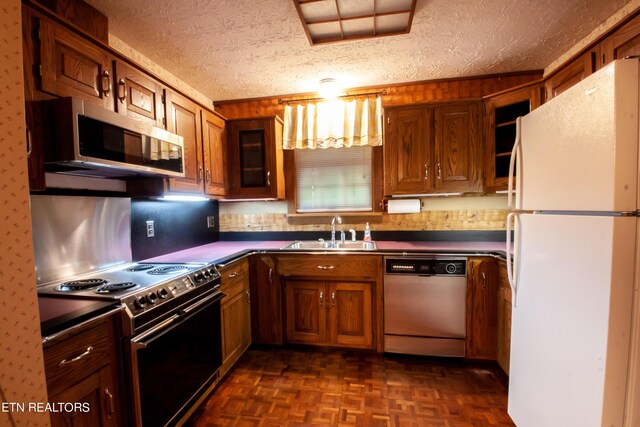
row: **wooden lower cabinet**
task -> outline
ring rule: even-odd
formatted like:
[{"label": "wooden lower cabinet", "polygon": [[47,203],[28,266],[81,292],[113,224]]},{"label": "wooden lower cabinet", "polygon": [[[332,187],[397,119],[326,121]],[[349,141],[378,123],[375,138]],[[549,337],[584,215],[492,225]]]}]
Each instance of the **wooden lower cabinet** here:
[{"label": "wooden lower cabinet", "polygon": [[120,369],[115,330],[115,312],[98,318],[84,325],[70,328],[53,339],[44,343],[44,362],[49,402],[56,404],[60,402],[74,403],[79,407],[73,411],[51,411],[51,426],[118,426],[122,424],[118,375]]},{"label": "wooden lower cabinet", "polygon": [[512,309],[512,292],[508,280],[505,261],[499,260],[499,279],[498,302],[498,317],[497,322],[498,326],[497,343],[497,359],[498,363],[506,374],[509,375],[510,363],[511,329]]},{"label": "wooden lower cabinet", "polygon": [[372,290],[370,283],[346,282],[329,282],[310,280],[287,280],[284,282],[285,292],[286,328],[286,342],[357,348],[372,348],[373,342]]},{"label": "wooden lower cabinet", "polygon": [[342,282],[328,284],[331,300],[329,324],[330,338],[330,344],[345,347],[372,348],[373,342],[372,283]]},{"label": "wooden lower cabinet", "polygon": [[51,411],[50,418],[52,427],[63,426],[115,426],[120,424],[116,417],[114,404],[109,402],[113,401],[113,391],[111,387],[111,369],[107,366],[84,378],[74,385],[55,395],[49,397],[49,401],[53,403],[62,402],[72,403],[80,407],[80,411]]},{"label": "wooden lower cabinet", "polygon": [[498,279],[498,268],[497,259],[490,257],[469,257],[467,264],[467,319],[466,358],[496,360],[497,346],[497,331]]},{"label": "wooden lower cabinet", "polygon": [[283,344],[282,319],[282,307],[280,287],[274,259],[268,255],[259,254],[251,257],[250,266],[250,291],[253,302],[251,305],[251,332],[252,342],[264,344]]},{"label": "wooden lower cabinet", "polygon": [[287,342],[328,346],[374,349],[383,352],[382,339],[383,334],[382,323],[382,256],[372,255],[288,254],[277,256],[278,276],[283,288],[285,324],[285,338]]},{"label": "wooden lower cabinet", "polygon": [[222,364],[220,374],[224,376],[251,344],[251,327],[249,277],[248,261],[244,259],[233,263],[220,269],[221,277],[221,290],[226,295],[221,302],[222,353]]}]

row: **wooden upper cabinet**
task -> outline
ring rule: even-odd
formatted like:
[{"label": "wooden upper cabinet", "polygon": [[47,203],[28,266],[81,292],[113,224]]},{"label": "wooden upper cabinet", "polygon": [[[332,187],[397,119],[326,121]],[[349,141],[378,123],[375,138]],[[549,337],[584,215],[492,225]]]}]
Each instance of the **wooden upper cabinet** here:
[{"label": "wooden upper cabinet", "polygon": [[508,91],[486,98],[485,105],[484,171],[485,175],[485,191],[490,192],[507,190],[508,186],[509,165],[516,134],[516,119],[527,114],[541,104],[541,82],[528,86]]},{"label": "wooden upper cabinet", "polygon": [[167,130],[177,134],[184,138],[184,150],[183,154],[185,163],[185,178],[170,178],[168,181],[168,191],[175,192],[202,193],[203,189],[204,172],[202,158],[202,138],[200,114],[201,109],[196,103],[174,92],[166,90],[166,106]]},{"label": "wooden upper cabinet", "polygon": [[202,110],[203,155],[205,180],[205,193],[214,196],[226,196],[225,163],[225,121],[218,116],[207,111]]},{"label": "wooden upper cabinet", "polygon": [[547,101],[560,94],[597,70],[599,51],[599,47],[596,47],[586,52],[554,74],[545,81],[545,100]]},{"label": "wooden upper cabinet", "polygon": [[482,140],[480,112],[481,103],[467,103],[436,104],[426,104],[391,108],[387,110],[386,137],[384,156],[385,167],[384,190],[385,195],[461,192],[475,192],[482,191]]},{"label": "wooden upper cabinet", "polygon": [[483,189],[482,178],[481,132],[480,111],[481,105],[477,103],[466,103],[441,107],[437,107],[434,114],[435,130],[435,161],[436,189],[440,192],[479,192]]},{"label": "wooden upper cabinet", "polygon": [[59,96],[75,96],[87,101],[101,106],[109,110],[114,110],[111,59],[108,53],[77,35],[69,30],[46,19],[42,19],[40,32],[41,42],[41,90]]},{"label": "wooden upper cabinet", "polygon": [[285,195],[282,142],[283,132],[283,122],[276,116],[263,118],[232,120],[227,122],[228,153],[227,158],[228,162],[229,198],[273,198],[282,199]]},{"label": "wooden upper cabinet", "polygon": [[640,15],[635,17],[618,29],[604,40],[600,45],[601,55],[601,61],[602,65],[609,63],[616,59],[621,59],[630,56],[640,55]]},{"label": "wooden upper cabinet", "polygon": [[136,119],[147,122],[155,126],[164,128],[164,112],[162,99],[164,87],[160,83],[144,73],[120,61],[114,61],[115,83],[114,98],[115,96],[115,111]]},{"label": "wooden upper cabinet", "polygon": [[432,189],[434,175],[431,166],[431,137],[432,111],[422,106],[389,109],[387,113],[387,123],[385,127],[384,164],[384,195],[400,194],[423,193]]}]

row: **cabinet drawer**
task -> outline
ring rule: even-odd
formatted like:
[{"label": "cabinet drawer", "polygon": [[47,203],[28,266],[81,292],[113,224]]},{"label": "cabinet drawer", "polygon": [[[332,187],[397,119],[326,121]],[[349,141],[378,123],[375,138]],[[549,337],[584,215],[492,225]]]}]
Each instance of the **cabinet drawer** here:
[{"label": "cabinet drawer", "polygon": [[80,379],[110,363],[110,351],[115,342],[111,342],[111,336],[109,332],[109,323],[103,321],[95,326],[76,335],[63,336],[51,343],[44,351],[45,370],[48,390],[50,395],[54,395],[73,384],[76,379]]},{"label": "cabinet drawer", "polygon": [[355,277],[359,279],[376,279],[380,272],[380,256],[370,256],[348,255],[340,256],[324,255],[298,255],[296,256],[282,256],[278,258],[278,273],[283,276],[309,276],[330,277],[334,278],[339,277]]},{"label": "cabinet drawer", "polygon": [[219,269],[221,276],[221,291],[225,293],[229,297],[234,295],[243,290],[248,280],[248,259],[243,259],[245,260],[238,261]]}]

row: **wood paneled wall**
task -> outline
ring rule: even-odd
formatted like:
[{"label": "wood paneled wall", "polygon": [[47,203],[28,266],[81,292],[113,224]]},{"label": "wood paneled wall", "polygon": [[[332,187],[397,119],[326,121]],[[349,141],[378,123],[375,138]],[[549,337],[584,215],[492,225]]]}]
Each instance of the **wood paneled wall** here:
[{"label": "wood paneled wall", "polygon": [[[387,94],[382,97],[383,107],[416,103],[450,101],[466,99],[478,99],[482,97],[537,80],[542,79],[542,71],[535,71],[526,73],[454,79],[436,80],[430,81],[353,89],[347,92],[353,94],[384,90]],[[313,93],[251,99],[215,102],[215,110],[229,119],[252,117],[259,117],[277,115],[283,118],[284,112],[284,104],[279,104],[278,99],[291,99],[317,96]]]}]

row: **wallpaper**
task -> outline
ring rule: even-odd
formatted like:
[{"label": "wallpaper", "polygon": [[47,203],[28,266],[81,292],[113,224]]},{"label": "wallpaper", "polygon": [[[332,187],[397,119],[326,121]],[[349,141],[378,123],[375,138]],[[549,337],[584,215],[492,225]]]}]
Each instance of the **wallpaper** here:
[{"label": "wallpaper", "polygon": [[21,29],[21,4],[19,0],[3,0],[3,5],[0,9],[0,43],[1,47],[0,77],[0,294],[4,297],[0,298],[0,426],[45,426],[50,424],[47,413],[24,410],[9,410],[12,403],[46,402],[47,398],[36,292],[30,216],[25,132]]},{"label": "wallpaper", "polygon": [[86,0],[109,17],[109,27],[112,34],[213,100],[238,99],[315,91],[320,78],[335,77],[347,88],[538,69],[543,69],[626,4],[630,0],[418,0],[410,34],[310,46],[292,0],[206,0],[186,1],[164,0]]}]

